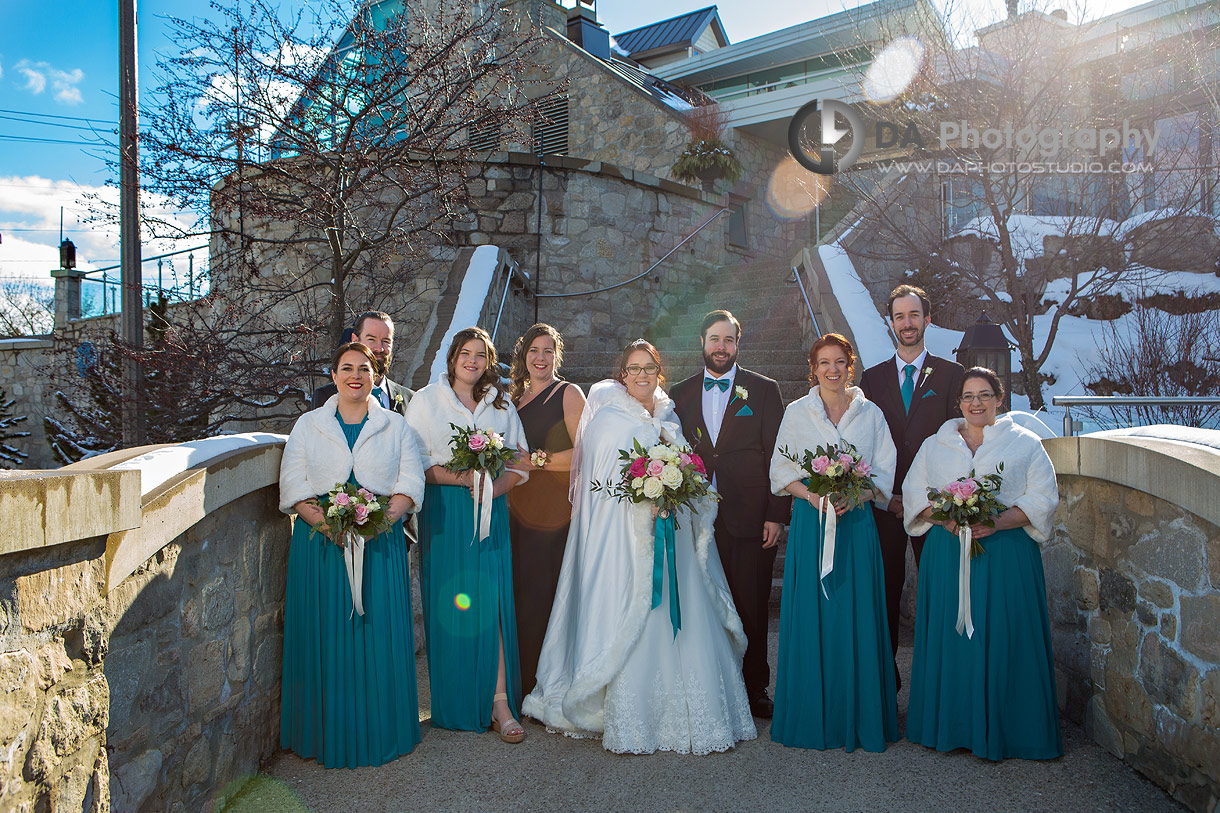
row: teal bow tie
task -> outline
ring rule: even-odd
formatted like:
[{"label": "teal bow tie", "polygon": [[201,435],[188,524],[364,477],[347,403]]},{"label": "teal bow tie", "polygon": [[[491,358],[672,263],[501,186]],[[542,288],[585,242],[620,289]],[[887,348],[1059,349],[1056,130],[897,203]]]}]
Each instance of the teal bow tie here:
[{"label": "teal bow tie", "polygon": [[718,387],[721,392],[725,392],[728,390],[730,383],[730,379],[719,379],[705,378],[704,383],[704,387],[705,391],[709,391],[714,387],[712,386]]}]

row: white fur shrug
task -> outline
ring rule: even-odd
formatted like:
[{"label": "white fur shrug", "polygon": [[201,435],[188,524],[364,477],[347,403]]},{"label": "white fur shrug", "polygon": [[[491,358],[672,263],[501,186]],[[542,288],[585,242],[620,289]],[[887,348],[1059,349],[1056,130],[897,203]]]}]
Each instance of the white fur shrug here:
[{"label": "white fur shrug", "polygon": [[[407,421],[418,437],[423,467],[442,466],[452,458],[451,440],[455,431],[449,424],[492,430],[502,434],[509,449],[528,448],[525,432],[514,406],[506,398],[504,410],[494,407],[495,389],[489,390],[472,414],[460,401],[444,375],[439,380],[419,390],[409,401],[406,412]],[[510,468],[524,483],[529,473]]]},{"label": "white fur shrug", "polygon": [[339,395],[332,395],[324,405],[301,416],[292,429],[283,452],[280,475],[280,510],[291,515],[297,502],[324,494],[353,474],[361,486],[381,496],[404,494],[414,502],[414,510],[418,510],[424,498],[424,476],[415,435],[401,416],[370,399],[367,422],[361,431],[353,449],[349,450],[344,433],[335,414]]},{"label": "white fur shrug", "polygon": [[931,523],[916,516],[928,506],[927,487],[942,488],[957,479],[969,475],[971,470],[978,476],[994,473],[999,463],[1003,461],[1002,485],[998,493],[999,501],[1009,507],[1020,507],[1031,523],[1022,529],[1035,541],[1044,542],[1050,537],[1052,520],[1060,499],[1054,469],[1038,435],[1018,425],[1007,415],[999,416],[994,424],[983,428],[984,441],[973,456],[959,431],[965,420],[961,418],[951,419],[923,443],[905,479],[903,488],[904,524],[910,535],[921,535],[931,528]]},{"label": "white fur shrug", "polygon": [[866,398],[859,387],[848,387],[847,392],[852,399],[837,427],[829,420],[818,386],[814,386],[807,395],[789,404],[781,422],[770,466],[770,480],[773,493],[781,495],[791,483],[805,479],[807,475],[802,468],[779,453],[786,446],[790,452],[798,456],[805,450],[815,450],[818,446],[845,441],[853,445],[871,467],[873,481],[882,493],[873,503],[884,510],[891,499],[897,459],[896,449],[881,409]]}]

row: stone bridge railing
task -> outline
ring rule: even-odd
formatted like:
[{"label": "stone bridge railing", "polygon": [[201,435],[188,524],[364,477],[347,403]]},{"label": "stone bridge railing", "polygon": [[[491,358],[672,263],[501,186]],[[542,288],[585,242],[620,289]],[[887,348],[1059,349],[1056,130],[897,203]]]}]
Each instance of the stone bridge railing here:
[{"label": "stone bridge railing", "polygon": [[177,446],[125,450],[49,472],[5,472],[0,479],[0,744],[0,809],[104,811],[198,809],[221,803],[278,748],[282,620],[289,530],[287,518],[276,509],[282,436],[236,436]]},{"label": "stone bridge railing", "polygon": [[1134,436],[1090,436],[1052,439],[1045,442],[1058,475],[1061,499],[1054,537],[1043,551],[1062,706],[1067,717],[1082,724],[1094,740],[1163,787],[1193,810],[1215,810],[1220,799],[1220,432],[1198,434],[1208,445]]}]

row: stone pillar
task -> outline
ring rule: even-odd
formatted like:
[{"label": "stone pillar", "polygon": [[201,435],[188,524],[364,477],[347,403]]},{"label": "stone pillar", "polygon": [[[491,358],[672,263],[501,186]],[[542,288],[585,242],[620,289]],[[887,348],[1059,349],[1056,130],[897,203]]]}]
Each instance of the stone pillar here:
[{"label": "stone pillar", "polygon": [[81,280],[85,276],[84,272],[74,269],[59,268],[51,270],[51,275],[55,280],[54,305],[54,328],[57,333],[63,330],[69,322],[79,319],[81,315]]}]

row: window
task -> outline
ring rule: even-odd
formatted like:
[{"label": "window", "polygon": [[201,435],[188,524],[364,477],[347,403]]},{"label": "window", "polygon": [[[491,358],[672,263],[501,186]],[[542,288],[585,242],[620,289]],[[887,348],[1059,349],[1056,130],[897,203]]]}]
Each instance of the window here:
[{"label": "window", "polygon": [[544,100],[538,104],[535,114],[531,133],[532,150],[535,155],[566,155],[568,151],[568,96],[564,95]]},{"label": "window", "polygon": [[500,148],[501,124],[499,118],[493,114],[479,119],[470,126],[470,146],[476,151],[495,151]]},{"label": "window", "polygon": [[748,215],[747,210],[748,200],[731,196],[729,207],[730,208],[727,235],[728,244],[733,247],[744,249],[748,249]]}]

